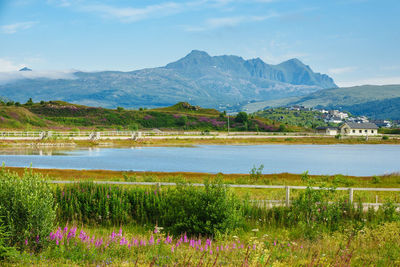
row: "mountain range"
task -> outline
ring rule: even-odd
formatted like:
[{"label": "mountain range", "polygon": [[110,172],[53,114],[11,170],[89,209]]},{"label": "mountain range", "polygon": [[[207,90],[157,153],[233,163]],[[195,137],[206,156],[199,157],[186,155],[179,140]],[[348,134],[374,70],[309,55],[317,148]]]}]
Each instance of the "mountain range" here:
[{"label": "mountain range", "polygon": [[324,74],[316,73],[308,66],[297,59],[292,59],[276,65],[267,64],[259,58],[246,60],[241,57],[232,55],[212,56],[203,51],[194,50],[186,56],[174,62],[162,67],[150,68],[127,72],[116,71],[86,72],[77,71],[67,78],[28,77],[11,81],[0,85],[0,95],[15,101],[26,102],[31,96],[34,101],[60,100],[92,106],[113,107],[120,106],[130,108],[168,106],[183,101],[209,108],[216,108],[220,110],[229,110],[249,102],[254,102],[306,95],[322,89],[335,88],[337,87],[332,78]]}]

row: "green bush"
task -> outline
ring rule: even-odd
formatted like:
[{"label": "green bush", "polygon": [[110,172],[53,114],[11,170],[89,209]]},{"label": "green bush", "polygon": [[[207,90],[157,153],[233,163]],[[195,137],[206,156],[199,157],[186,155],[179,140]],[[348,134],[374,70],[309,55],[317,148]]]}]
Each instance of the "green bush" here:
[{"label": "green bush", "polygon": [[185,185],[178,186],[177,190],[169,193],[165,203],[166,209],[162,216],[160,221],[164,227],[168,229],[174,234],[179,234],[185,232],[191,235],[197,234],[214,235],[219,232],[222,233],[229,232],[242,225],[242,217],[240,203],[224,184],[220,183],[211,184],[206,182],[204,188],[197,188]]},{"label": "green bush", "polygon": [[21,178],[18,174],[3,170],[0,171],[0,217],[3,218],[5,230],[9,235],[7,243],[12,246],[16,246],[22,248],[28,246],[32,251],[37,251],[45,247],[48,235],[53,229],[55,217],[55,209],[52,191],[47,183],[43,179],[42,177],[27,170]]},{"label": "green bush", "polygon": [[8,232],[7,234],[6,232],[4,224],[3,226],[3,222],[0,217],[0,261],[2,261],[11,258],[16,255],[16,252],[14,247],[11,247],[7,245]]},{"label": "green bush", "polygon": [[162,190],[155,189],[151,190],[140,188],[124,188],[116,186],[102,185],[90,183],[80,183],[56,188],[55,198],[58,205],[57,215],[61,223],[72,220],[89,224],[116,225],[131,223],[158,225],[163,227],[172,234],[177,235],[185,232],[191,235],[201,234],[206,235],[213,235],[219,232],[228,232],[240,226],[242,219],[240,203],[223,183],[210,184],[206,182],[205,187],[195,187],[188,185],[180,185],[175,188],[166,188]]}]

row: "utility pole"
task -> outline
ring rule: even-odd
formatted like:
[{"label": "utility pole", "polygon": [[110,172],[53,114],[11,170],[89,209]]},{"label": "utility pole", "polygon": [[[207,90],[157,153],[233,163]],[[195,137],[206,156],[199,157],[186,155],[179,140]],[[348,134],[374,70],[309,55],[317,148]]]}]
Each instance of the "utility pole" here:
[{"label": "utility pole", "polygon": [[227,114],[228,120],[228,136],[229,134],[230,128],[229,115],[230,114]]}]

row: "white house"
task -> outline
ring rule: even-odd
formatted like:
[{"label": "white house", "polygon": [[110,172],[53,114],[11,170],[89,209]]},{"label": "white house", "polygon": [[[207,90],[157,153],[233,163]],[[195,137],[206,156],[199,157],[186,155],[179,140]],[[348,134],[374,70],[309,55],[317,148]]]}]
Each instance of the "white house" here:
[{"label": "white house", "polygon": [[351,122],[347,122],[345,123],[338,128],[340,128],[340,132],[342,135],[355,136],[362,136],[377,135],[378,133],[378,127],[376,124],[368,122],[360,123]]}]

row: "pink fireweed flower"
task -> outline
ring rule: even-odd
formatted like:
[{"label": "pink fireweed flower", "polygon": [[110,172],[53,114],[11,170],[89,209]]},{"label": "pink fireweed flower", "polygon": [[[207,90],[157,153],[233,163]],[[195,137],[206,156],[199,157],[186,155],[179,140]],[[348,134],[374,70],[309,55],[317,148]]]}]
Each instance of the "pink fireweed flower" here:
[{"label": "pink fireweed flower", "polygon": [[171,252],[174,253],[174,246],[171,247]]},{"label": "pink fireweed flower", "polygon": [[152,235],[149,240],[149,245],[154,245],[154,238]]},{"label": "pink fireweed flower", "polygon": [[25,244],[27,247],[28,243],[28,240],[26,238],[25,240]]},{"label": "pink fireweed flower", "polygon": [[209,254],[210,253],[211,256],[213,254],[213,252],[210,248]]},{"label": "pink fireweed flower", "polygon": [[219,247],[216,247],[216,251],[219,252]]},{"label": "pink fireweed flower", "polygon": [[157,240],[157,245],[161,243],[159,242],[162,240],[158,239]]},{"label": "pink fireweed flower", "polygon": [[75,227],[73,228],[69,231],[69,232],[67,236],[67,239],[71,239],[71,238],[76,236],[76,232],[77,228]]},{"label": "pink fireweed flower", "polygon": [[114,230],[113,232],[112,232],[110,237],[113,242],[116,236],[116,234]]},{"label": "pink fireweed flower", "polygon": [[256,245],[254,243],[253,248],[254,251],[256,249]]},{"label": "pink fireweed flower", "polygon": [[123,237],[122,238],[120,241],[120,245],[125,245],[129,242]]},{"label": "pink fireweed flower", "polygon": [[182,242],[187,243],[188,241],[188,239],[186,233],[184,235],[184,241]]},{"label": "pink fireweed flower", "polygon": [[122,229],[121,227],[117,236],[122,237]]}]

